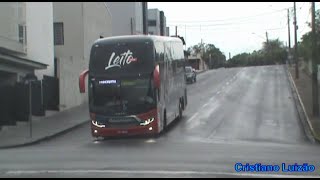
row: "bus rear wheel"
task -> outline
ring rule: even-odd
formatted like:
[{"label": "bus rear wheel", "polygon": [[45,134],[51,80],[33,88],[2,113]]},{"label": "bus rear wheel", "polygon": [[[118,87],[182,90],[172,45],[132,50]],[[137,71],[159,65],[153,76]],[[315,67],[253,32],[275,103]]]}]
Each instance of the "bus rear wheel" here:
[{"label": "bus rear wheel", "polygon": [[166,131],[167,129],[167,122],[166,109],[164,112],[164,116],[163,127],[163,131]]},{"label": "bus rear wheel", "polygon": [[181,99],[179,102],[179,117],[177,118],[181,119],[182,117],[183,107]]}]

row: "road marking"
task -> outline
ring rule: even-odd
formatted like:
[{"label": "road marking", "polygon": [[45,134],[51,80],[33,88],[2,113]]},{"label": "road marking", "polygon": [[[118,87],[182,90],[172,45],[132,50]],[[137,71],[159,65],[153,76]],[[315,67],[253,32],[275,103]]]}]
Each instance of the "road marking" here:
[{"label": "road marking", "polygon": [[229,85],[229,82],[226,82],[226,85]]},{"label": "road marking", "polygon": [[55,173],[61,173],[59,174],[65,173],[65,174],[69,173],[73,174],[78,173],[104,173],[125,174],[150,174],[169,175],[167,174],[174,175],[204,175],[213,176],[218,175],[227,176],[225,175],[232,176],[239,176],[260,177],[264,177],[285,178],[319,178],[320,176],[318,175],[297,175],[275,174],[269,174],[255,173],[257,174],[249,173],[245,173],[227,172],[223,172],[201,171],[181,171],[159,170],[94,170],[96,169],[90,170],[84,170],[80,169],[78,170],[20,170],[8,171],[4,174],[14,175],[33,174]]},{"label": "road marking", "polygon": [[[218,91],[217,94],[220,94],[220,91]],[[210,100],[211,100],[211,99],[210,98]]]},{"label": "road marking", "polygon": [[208,105],[208,103],[207,103],[202,106],[203,107],[209,106]]},{"label": "road marking", "polygon": [[188,122],[195,118],[198,114],[198,112],[196,112],[192,117],[187,120],[187,122]]}]

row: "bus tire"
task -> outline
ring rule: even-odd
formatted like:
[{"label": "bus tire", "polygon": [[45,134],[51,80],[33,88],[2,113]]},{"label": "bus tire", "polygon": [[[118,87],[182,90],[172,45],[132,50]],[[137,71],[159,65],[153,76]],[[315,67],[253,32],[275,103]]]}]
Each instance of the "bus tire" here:
[{"label": "bus tire", "polygon": [[185,102],[184,97],[181,97],[182,109],[184,112],[185,108]]},{"label": "bus tire", "polygon": [[163,131],[166,131],[167,127],[167,121],[166,110],[164,110],[164,114],[163,118],[164,116],[163,127]]},{"label": "bus tire", "polygon": [[182,105],[182,101],[180,99],[179,104],[179,117],[178,118],[179,120],[182,119],[182,110],[183,112],[182,107],[183,109]]},{"label": "bus tire", "polygon": [[187,98],[187,90],[186,88],[184,94],[184,98],[185,106],[183,107],[186,107],[188,103]]}]

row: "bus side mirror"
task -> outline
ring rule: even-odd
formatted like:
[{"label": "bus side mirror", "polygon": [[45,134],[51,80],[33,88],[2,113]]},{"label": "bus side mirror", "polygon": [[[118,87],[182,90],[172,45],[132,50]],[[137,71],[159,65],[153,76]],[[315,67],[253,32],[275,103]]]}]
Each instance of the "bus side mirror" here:
[{"label": "bus side mirror", "polygon": [[160,88],[160,76],[159,69],[159,65],[156,65],[155,70],[154,68],[153,76],[154,84],[156,88]]},{"label": "bus side mirror", "polygon": [[80,93],[85,93],[85,79],[89,71],[88,69],[84,71],[80,74],[79,79],[79,85]]}]

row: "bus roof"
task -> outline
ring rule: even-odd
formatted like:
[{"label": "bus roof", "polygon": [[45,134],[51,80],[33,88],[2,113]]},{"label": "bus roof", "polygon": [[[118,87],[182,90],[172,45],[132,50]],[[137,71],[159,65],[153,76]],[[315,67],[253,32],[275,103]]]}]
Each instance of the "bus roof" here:
[{"label": "bus roof", "polygon": [[148,41],[153,41],[151,42],[158,41],[167,41],[182,42],[180,38],[176,37],[161,36],[151,35],[125,35],[123,36],[115,36],[103,38],[99,39],[94,42],[94,44],[112,44],[120,42],[131,42]]}]

